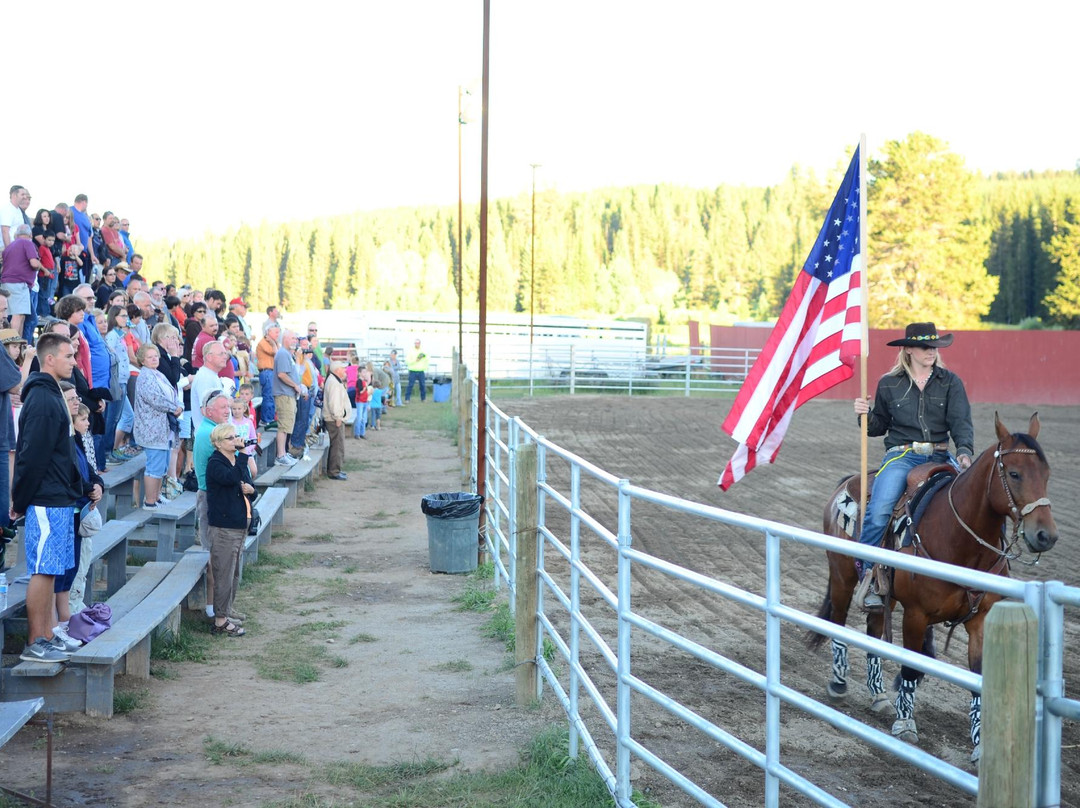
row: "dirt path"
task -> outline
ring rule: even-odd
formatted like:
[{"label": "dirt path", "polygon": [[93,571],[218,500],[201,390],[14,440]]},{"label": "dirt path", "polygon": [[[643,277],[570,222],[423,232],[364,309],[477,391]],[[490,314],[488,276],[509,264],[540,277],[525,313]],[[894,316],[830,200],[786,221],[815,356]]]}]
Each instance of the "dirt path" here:
[{"label": "dirt path", "polygon": [[[466,585],[463,577],[430,573],[428,567],[426,522],[418,504],[425,493],[460,489],[457,455],[446,434],[417,432],[395,422],[393,410],[380,432],[369,432],[367,441],[347,440],[348,482],[319,481],[316,490],[301,496],[300,506],[287,511],[285,533],[276,534],[270,552],[296,566],[243,589],[237,607],[249,615],[247,638],[215,642],[216,654],[209,663],[153,663],[168,678],[154,677],[147,683],[119,678],[125,690],[146,690],[141,707],[107,721],[69,714],[58,718],[53,799],[58,806],[263,806],[301,795],[350,805],[358,792],[347,786],[332,786],[311,773],[327,761],[373,764],[408,763],[430,759],[457,763],[451,771],[507,768],[517,763],[519,749],[556,715],[551,704],[541,711],[518,709],[514,703],[514,681],[501,643],[480,634],[485,615],[455,611],[450,599]],[[44,756],[37,729],[25,729],[0,752],[0,778],[8,787],[44,794]],[[203,744],[207,737],[255,751],[287,752],[305,759],[306,765],[211,765]],[[284,682],[265,679],[265,672],[308,661],[317,672],[318,680],[298,685],[289,670]]]},{"label": "dirt path", "polygon": [[[728,404],[704,399],[581,396],[507,400],[497,403],[552,441],[632,483],[688,499],[819,531],[824,503],[841,475],[857,470],[859,438],[849,403],[812,402],[798,411],[775,466],[757,469],[724,495],[715,484],[735,445],[718,429]],[[888,758],[792,708],[782,708],[783,762],[856,806],[961,805],[974,802],[917,770]],[[635,502],[631,521],[636,548],[756,593],[764,595],[764,546],[760,536]],[[633,609],[753,670],[764,673],[764,620],[761,614],[655,573],[634,569]],[[755,747],[764,750],[764,699],[759,690],[634,632],[634,673]],[[764,779],[760,770],[638,698],[633,735],[730,806],[761,806]],[[1035,568],[1017,567],[1014,575],[1079,583],[1080,555],[1074,529],[1079,520],[1080,408],[1042,408],[1041,442],[1053,468],[1050,496],[1062,540]],[[919,689],[915,704],[923,749],[967,769],[968,693],[932,679]],[[824,554],[786,543],[783,550],[782,598],[803,611],[816,612],[824,594],[827,575]],[[782,666],[785,683],[816,697],[822,695],[829,668],[827,649],[813,654],[804,648],[802,631],[783,630]],[[1014,432],[1026,429],[1032,407],[979,405],[974,408],[977,450],[991,443],[995,409]],[[1080,805],[1080,732],[1066,721],[1062,766],[1063,804]],[[887,731],[893,718],[865,712],[864,654],[852,649],[851,696],[842,709]],[[611,529],[616,524],[617,500],[611,487],[583,482],[583,508]],[[586,536],[582,552],[590,567],[615,589],[615,554]],[[693,803],[659,776],[649,773],[634,784],[658,796],[665,807]],[[1080,623],[1073,612],[1066,643],[1066,691],[1080,673],[1080,661],[1074,653]],[[614,645],[614,622],[597,598],[585,597],[585,607]],[[547,478],[559,491],[568,492],[566,464],[551,460]],[[966,635],[958,629],[947,658],[966,665]],[[567,537],[566,522],[552,505],[547,513],[557,535]],[[808,804],[788,790],[782,790],[782,805]],[[871,463],[881,458],[881,441],[872,441]],[[898,667],[886,662],[886,680],[890,682]],[[611,678],[600,677],[611,694]],[[938,632],[939,655],[945,634]]]}]

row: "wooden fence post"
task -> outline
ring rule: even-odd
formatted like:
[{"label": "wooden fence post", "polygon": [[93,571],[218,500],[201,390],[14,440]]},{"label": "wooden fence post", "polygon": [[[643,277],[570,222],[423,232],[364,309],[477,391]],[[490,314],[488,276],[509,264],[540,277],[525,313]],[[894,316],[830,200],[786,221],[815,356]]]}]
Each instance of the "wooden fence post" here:
[{"label": "wooden fence post", "polygon": [[984,629],[981,754],[977,805],[981,808],[1027,808],[1035,803],[1035,726],[1036,660],[1038,652],[1038,620],[1030,607],[1022,603],[1000,602],[993,606],[986,620]]},{"label": "wooden fence post", "polygon": [[515,568],[515,661],[516,703],[522,706],[530,705],[539,695],[539,672],[535,660],[537,637],[536,611],[537,607],[537,451],[535,443],[518,445],[515,455],[516,503],[516,544],[517,552]]}]

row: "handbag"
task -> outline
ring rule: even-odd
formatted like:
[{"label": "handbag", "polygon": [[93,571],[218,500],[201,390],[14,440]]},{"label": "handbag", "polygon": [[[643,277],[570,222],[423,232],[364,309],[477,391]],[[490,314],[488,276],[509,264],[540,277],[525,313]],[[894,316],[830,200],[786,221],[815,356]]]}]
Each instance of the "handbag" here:
[{"label": "handbag", "polygon": [[80,518],[79,535],[84,538],[92,536],[98,532],[103,526],[103,521],[101,510],[96,507],[91,507],[89,503],[80,510]]},{"label": "handbag", "polygon": [[259,513],[253,509],[247,533],[251,536],[257,535],[261,526],[261,517]]},{"label": "handbag", "polygon": [[172,412],[166,412],[167,423],[169,431],[172,433],[179,434],[180,428],[180,424],[178,416]]},{"label": "handbag", "polygon": [[197,492],[199,489],[197,476],[193,468],[185,474],[182,481],[182,486],[185,491],[193,492]]},{"label": "handbag", "polygon": [[73,638],[87,643],[111,627],[112,610],[106,603],[96,603],[71,616],[68,626],[68,634]]}]

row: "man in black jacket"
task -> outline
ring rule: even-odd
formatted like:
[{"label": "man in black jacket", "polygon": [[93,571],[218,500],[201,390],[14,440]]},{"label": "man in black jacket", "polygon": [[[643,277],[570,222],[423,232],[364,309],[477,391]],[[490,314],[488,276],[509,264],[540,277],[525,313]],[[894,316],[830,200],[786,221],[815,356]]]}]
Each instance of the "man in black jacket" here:
[{"label": "man in black jacket", "polygon": [[27,661],[50,662],[64,661],[70,657],[50,629],[54,599],[54,577],[65,573],[74,563],[74,504],[83,493],[82,481],[76,466],[72,441],[75,428],[58,382],[71,376],[75,363],[74,349],[69,339],[57,333],[48,333],[39,340],[37,350],[41,371],[31,374],[24,386],[11,497],[10,516],[13,520],[25,514],[25,546],[28,572],[31,576],[27,591],[28,644],[20,658]]}]

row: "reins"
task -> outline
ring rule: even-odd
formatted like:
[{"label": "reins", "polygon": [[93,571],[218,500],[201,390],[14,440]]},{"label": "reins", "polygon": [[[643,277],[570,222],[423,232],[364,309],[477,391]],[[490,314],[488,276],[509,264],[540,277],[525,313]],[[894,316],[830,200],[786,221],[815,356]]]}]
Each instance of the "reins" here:
[{"label": "reins", "polygon": [[1029,454],[1038,454],[1033,448],[1016,448],[1003,451],[1000,441],[994,455],[994,463],[988,475],[986,489],[986,497],[989,504],[991,493],[991,486],[995,467],[1007,498],[1013,524],[1011,540],[1004,548],[995,547],[984,540],[967,525],[958,513],[952,498],[952,484],[948,485],[947,497],[952,512],[958,523],[982,546],[1009,562],[1014,561],[1030,566],[1037,565],[1042,557],[1040,552],[1033,561],[1022,561],[1023,545],[1014,553],[1013,549],[1025,535],[1023,524],[1024,518],[1039,507],[1050,507],[1050,501],[1046,496],[1027,504],[1019,509],[1008,485],[1002,458],[1006,455],[1014,453]]}]

